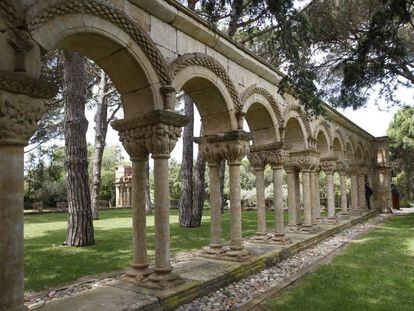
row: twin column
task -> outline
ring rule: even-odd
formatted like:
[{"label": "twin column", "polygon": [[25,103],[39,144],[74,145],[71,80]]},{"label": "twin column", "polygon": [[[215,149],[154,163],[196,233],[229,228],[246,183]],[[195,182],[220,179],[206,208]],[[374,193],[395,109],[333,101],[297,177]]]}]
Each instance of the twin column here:
[{"label": "twin column", "polygon": [[[140,282],[145,286],[153,288],[161,288],[167,286],[169,282],[173,281],[178,277],[172,271],[170,260],[170,242],[169,219],[170,198],[169,193],[169,172],[168,161],[172,150],[181,134],[181,128],[188,123],[188,118],[170,111],[155,111],[150,113],[112,122],[112,127],[119,132],[120,139],[131,158],[133,165],[132,197],[133,209],[133,237],[134,247],[132,268],[126,273],[125,277]],[[154,206],[155,228],[155,266],[150,270],[147,254],[145,204],[146,162],[151,152],[154,163]]]},{"label": "twin column", "polygon": [[281,143],[277,143],[268,145],[251,147],[249,155],[249,160],[256,173],[257,208],[257,226],[256,239],[268,239],[266,224],[265,192],[264,177],[264,170],[267,164],[271,166],[273,173],[274,203],[274,219],[275,224],[274,231],[270,236],[274,241],[283,241],[285,236],[284,227],[282,191],[282,168],[284,160],[287,158],[288,152]]},{"label": "twin column", "polygon": [[[210,246],[205,252],[209,254],[216,254],[227,253],[227,255],[235,257],[243,257],[248,254],[244,249],[242,242],[241,194],[240,171],[241,159],[246,156],[249,150],[249,141],[252,139],[251,134],[241,130],[230,132],[218,135],[212,135],[195,138],[195,140],[199,145],[199,151],[201,155],[208,163],[210,170],[210,197],[211,219],[211,239]],[[227,160],[229,167],[230,189],[230,234],[231,238],[229,251],[223,247],[221,240],[221,213],[220,178],[220,164],[222,160]]]}]

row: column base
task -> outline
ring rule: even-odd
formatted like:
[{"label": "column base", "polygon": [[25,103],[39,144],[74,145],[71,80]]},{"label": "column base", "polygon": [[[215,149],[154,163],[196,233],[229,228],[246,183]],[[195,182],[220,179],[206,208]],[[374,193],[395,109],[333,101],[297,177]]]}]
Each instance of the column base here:
[{"label": "column base", "polygon": [[203,253],[209,255],[219,255],[224,253],[228,251],[222,244],[211,244],[207,247],[203,248]]},{"label": "column base", "polygon": [[320,217],[322,216],[316,218],[317,225],[318,224],[323,224],[324,222],[324,217]]},{"label": "column base", "polygon": [[152,289],[164,289],[170,287],[176,286],[180,283],[185,282],[179,276],[178,274],[172,272],[172,267],[168,268],[158,268],[154,267],[153,272],[139,283],[141,286]]},{"label": "column base", "polygon": [[304,225],[300,228],[299,232],[304,233],[315,233],[317,230],[315,226],[309,225]]},{"label": "column base", "polygon": [[268,240],[268,237],[266,232],[256,232],[256,235],[250,238],[254,240],[263,241]]},{"label": "column base", "polygon": [[337,224],[338,222],[337,218],[335,216],[333,217],[329,217],[326,219],[326,223],[329,224]]},{"label": "column base", "polygon": [[346,211],[342,211],[339,213],[339,217],[342,219],[349,219],[349,215],[348,211],[344,212]]},{"label": "column base", "polygon": [[152,273],[153,273],[153,269],[149,267],[149,264],[144,264],[140,265],[132,265],[130,269],[122,276],[122,279],[126,281],[137,282],[139,282],[147,277]]},{"label": "column base", "polygon": [[238,261],[242,261],[247,259],[251,257],[251,256],[247,250],[243,248],[241,249],[235,249],[230,247],[230,250],[227,252],[225,254],[226,257],[232,258]]},{"label": "column base", "polygon": [[358,216],[362,214],[361,213],[359,210],[351,210],[350,215]]},{"label": "column base", "polygon": [[300,231],[300,226],[296,225],[289,225],[287,226],[285,231],[288,232],[294,233]]},{"label": "column base", "polygon": [[287,238],[285,234],[286,233],[273,233],[271,237],[271,241],[277,244],[284,245],[290,244],[292,243],[291,239]]}]

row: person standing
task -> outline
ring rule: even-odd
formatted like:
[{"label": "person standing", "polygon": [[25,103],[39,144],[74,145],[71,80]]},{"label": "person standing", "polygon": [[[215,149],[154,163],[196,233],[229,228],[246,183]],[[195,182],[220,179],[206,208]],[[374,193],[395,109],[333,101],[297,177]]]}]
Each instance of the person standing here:
[{"label": "person standing", "polygon": [[395,184],[393,182],[391,185],[392,201],[393,209],[399,210],[400,208],[400,196],[399,191]]},{"label": "person standing", "polygon": [[368,182],[365,185],[365,190],[366,206],[367,206],[369,210],[371,210],[370,199],[373,194],[373,191]]}]

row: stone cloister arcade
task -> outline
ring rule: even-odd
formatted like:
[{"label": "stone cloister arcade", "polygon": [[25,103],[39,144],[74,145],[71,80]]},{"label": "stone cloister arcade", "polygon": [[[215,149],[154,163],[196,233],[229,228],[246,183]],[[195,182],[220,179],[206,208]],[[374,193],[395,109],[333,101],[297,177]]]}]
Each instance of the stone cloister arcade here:
[{"label": "stone cloister arcade", "polygon": [[[242,217],[240,199],[240,161],[247,155],[256,172],[258,215],[257,238],[285,243],[285,231],[314,232],[321,221],[319,190],[319,172],[324,171],[327,177],[327,222],[335,222],[338,216],[334,210],[333,172],[340,173],[341,217],[366,211],[364,188],[366,178],[373,186],[375,195],[373,205],[377,210],[386,210],[389,205],[389,174],[386,138],[375,138],[328,106],[324,117],[311,118],[292,94],[279,95],[277,87],[281,73],[207,24],[193,13],[172,0],[64,0],[1,0],[0,5],[0,207],[0,310],[23,310],[23,163],[24,147],[35,130],[37,122],[46,110],[49,101],[56,93],[54,85],[40,79],[41,54],[54,49],[69,49],[78,51],[94,61],[107,72],[122,96],[124,119],[113,122],[112,127],[119,132],[120,139],[132,162],[133,250],[133,263],[126,277],[151,288],[161,288],[177,278],[170,264],[169,202],[168,159],[188,119],[174,111],[177,92],[184,91],[191,95],[200,113],[205,135],[195,139],[210,169],[211,243],[206,252],[210,256],[227,256],[240,260],[250,257],[242,242]],[[150,155],[154,159],[155,263],[150,265],[147,254],[145,212],[145,165]],[[225,247],[221,238],[219,164],[227,159],[230,177],[231,242]],[[264,190],[263,171],[267,164],[273,169],[275,227],[269,233],[264,217]],[[282,203],[282,170],[287,171],[289,224],[284,229]],[[345,184],[347,177],[351,180],[351,209],[348,211]],[[299,174],[303,183],[303,224],[300,215]],[[244,120],[249,124],[250,132],[243,131]]]}]

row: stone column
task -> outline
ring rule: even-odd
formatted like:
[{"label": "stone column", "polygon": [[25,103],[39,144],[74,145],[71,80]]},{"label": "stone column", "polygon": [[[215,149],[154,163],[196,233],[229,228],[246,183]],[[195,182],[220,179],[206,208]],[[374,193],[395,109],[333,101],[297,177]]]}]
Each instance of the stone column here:
[{"label": "stone column", "polygon": [[273,149],[271,144],[268,148],[271,149],[265,152],[265,161],[271,166],[273,173],[273,179],[274,201],[274,217],[275,225],[274,229],[273,240],[278,242],[282,242],[286,240],[285,235],[284,224],[283,201],[283,197],[282,184],[283,180],[282,173],[282,169],[284,161],[288,158],[288,152],[282,144],[276,144],[277,149]]},{"label": "stone column", "polygon": [[224,252],[224,250],[221,238],[221,204],[222,200],[220,190],[220,166],[222,158],[215,145],[206,141],[205,137],[201,137],[194,140],[199,144],[199,151],[202,157],[207,161],[209,168],[209,172],[210,182],[209,186],[210,192],[210,228],[211,234],[209,247],[204,250],[206,254],[220,254]]},{"label": "stone column", "polygon": [[132,162],[132,181],[125,189],[128,196],[128,204],[132,200],[133,239],[133,261],[130,269],[125,273],[124,278],[130,281],[141,281],[153,272],[149,267],[149,262],[147,253],[146,218],[146,167],[149,153],[145,145],[145,141],[139,136],[140,128],[139,122],[135,125],[127,119],[117,121],[113,127],[118,130],[120,139]]},{"label": "stone column", "polygon": [[359,168],[354,166],[350,169],[351,185],[351,214],[354,215],[358,215],[359,213],[358,200],[358,179],[357,172]]},{"label": "stone column", "polygon": [[323,220],[321,216],[320,196],[320,169],[318,168],[314,173],[315,200],[314,202],[315,206],[314,207],[315,211],[316,223],[320,224],[321,222],[322,224]]},{"label": "stone column", "polygon": [[299,226],[302,224],[301,217],[301,198],[300,185],[299,170],[295,170],[294,175],[293,174],[294,178],[295,199],[296,203],[295,207],[296,221],[296,225]]},{"label": "stone column", "polygon": [[142,281],[142,285],[153,288],[163,288],[179,277],[171,273],[173,268],[170,263],[170,241],[169,218],[170,197],[169,194],[169,169],[168,163],[171,152],[181,134],[181,128],[188,123],[188,118],[173,112],[157,110],[156,111],[122,120],[112,122],[112,125],[117,131],[130,131],[134,130],[132,134],[133,141],[143,141],[147,150],[151,153],[154,160],[154,194],[155,246],[155,259],[154,272]]},{"label": "stone column", "polygon": [[47,83],[30,78],[24,74],[12,73],[0,71],[0,184],[0,310],[25,310],[24,303],[24,274],[23,270],[24,256],[23,215],[24,203],[24,147],[36,129],[38,122],[46,108],[46,99],[55,96],[56,90]]},{"label": "stone column", "polygon": [[116,196],[116,207],[119,207],[120,205],[120,188],[118,183],[115,184]]},{"label": "stone column", "polygon": [[313,169],[310,174],[311,188],[311,216],[312,226],[316,226],[317,225],[316,210],[316,192],[320,190],[316,188],[315,172]]},{"label": "stone column", "polygon": [[247,255],[242,244],[242,229],[241,206],[241,196],[240,192],[241,188],[240,177],[240,171],[241,159],[248,153],[249,147],[249,142],[251,139],[251,134],[239,129],[238,131],[227,133],[222,139],[226,140],[221,145],[221,149],[225,159],[228,161],[229,168],[230,190],[230,237],[231,235],[230,248],[231,252],[228,253],[229,256],[233,256],[241,258]]},{"label": "stone column", "polygon": [[336,159],[332,157],[328,157],[330,158],[325,158],[321,160],[321,165],[322,171],[323,169],[326,174],[327,186],[327,201],[328,217],[327,219],[328,223],[336,223],[335,211],[334,188],[333,174],[336,167]]},{"label": "stone column", "polygon": [[359,207],[362,212],[368,211],[366,203],[365,190],[365,175],[364,173],[358,175],[358,197]]},{"label": "stone column", "polygon": [[311,170],[315,167],[316,163],[316,158],[305,153],[301,157],[300,155],[298,162],[301,169],[302,174],[303,190],[304,217],[304,223],[302,227],[302,231],[309,232],[313,231],[312,226],[312,203],[311,190],[312,192],[311,185]]},{"label": "stone column", "polygon": [[267,234],[266,221],[265,195],[264,176],[265,163],[264,152],[256,151],[251,151],[248,157],[251,164],[255,171],[256,179],[257,208],[257,224],[256,239],[265,239]]},{"label": "stone column", "polygon": [[288,195],[288,227],[289,231],[297,231],[296,222],[297,224],[296,217],[296,207],[297,201],[296,203],[295,184],[295,168],[294,166],[290,164],[286,164],[285,167],[285,171],[287,175]]},{"label": "stone column", "polygon": [[338,162],[338,171],[340,178],[340,186],[341,206],[341,214],[343,217],[347,217],[348,215],[347,201],[346,180],[349,167],[348,163],[343,160]]},{"label": "stone column", "polygon": [[128,205],[131,206],[132,206],[132,185],[129,185],[128,188]]},{"label": "stone column", "polygon": [[304,221],[303,228],[301,228],[305,231],[309,231],[312,227],[312,210],[311,212],[312,207],[311,198],[311,188],[310,175],[311,173],[310,169],[304,169],[306,170],[302,170],[303,190],[304,212]]}]

